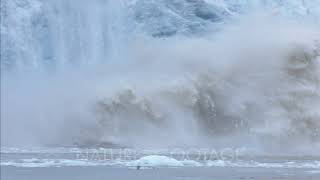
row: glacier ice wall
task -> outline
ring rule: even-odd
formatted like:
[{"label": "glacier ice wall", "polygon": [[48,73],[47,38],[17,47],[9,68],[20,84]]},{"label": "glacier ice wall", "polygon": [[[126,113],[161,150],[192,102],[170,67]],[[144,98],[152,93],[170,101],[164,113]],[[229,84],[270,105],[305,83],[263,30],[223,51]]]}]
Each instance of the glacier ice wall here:
[{"label": "glacier ice wall", "polygon": [[166,37],[176,35],[198,36],[218,30],[224,24],[242,15],[257,11],[267,11],[274,14],[279,14],[296,19],[309,20],[319,23],[320,8],[318,8],[319,1],[303,0],[286,1],[276,0],[265,1],[261,0],[257,1],[243,0],[239,1],[217,0],[125,0],[114,2],[96,0],[92,2],[81,1],[77,3],[71,1],[15,0],[4,0],[1,4],[1,28],[2,46],[1,51],[2,57],[1,66],[3,70],[7,70],[11,67],[23,69],[36,69],[40,71],[44,69],[61,69],[68,66],[95,64],[107,61],[113,56],[117,56],[116,49],[121,49],[121,43],[129,43],[138,34],[144,34],[156,37]]}]

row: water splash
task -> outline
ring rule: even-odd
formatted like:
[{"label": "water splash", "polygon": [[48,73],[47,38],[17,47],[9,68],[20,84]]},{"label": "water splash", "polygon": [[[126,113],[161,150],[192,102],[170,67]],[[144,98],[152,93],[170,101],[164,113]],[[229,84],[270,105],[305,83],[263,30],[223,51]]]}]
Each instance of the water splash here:
[{"label": "water splash", "polygon": [[[303,22],[298,18],[291,19],[268,10],[243,14],[234,10],[229,6],[214,6],[213,10],[218,7],[223,7],[219,12],[219,21],[205,20],[193,14],[195,9],[188,6],[197,1],[180,1],[185,4],[186,11],[175,11],[174,5],[166,1],[151,1],[165,5],[159,15],[145,20],[136,20],[137,5],[146,3],[142,1],[92,1],[75,4],[70,1],[52,1],[19,0],[5,2],[2,6],[2,30],[1,67],[3,71],[1,79],[1,118],[5,123],[1,130],[3,142],[10,145],[35,144],[41,145],[120,146],[138,147],[143,146],[222,146],[231,144],[235,146],[252,146],[271,151],[286,150],[300,150],[304,152],[319,148],[320,69],[319,64],[319,38],[318,25],[313,21]],[[164,22],[170,20],[167,25],[180,24],[172,28],[188,28],[190,23],[196,23],[209,31],[192,36],[189,31],[176,31],[176,35],[156,36],[146,28],[158,17]],[[149,13],[151,5],[139,8],[143,16]],[[289,6],[281,5],[282,10],[290,13]],[[16,17],[12,12],[17,6],[20,11]],[[198,8],[208,5],[202,0]],[[219,30],[212,28],[219,26]]]}]

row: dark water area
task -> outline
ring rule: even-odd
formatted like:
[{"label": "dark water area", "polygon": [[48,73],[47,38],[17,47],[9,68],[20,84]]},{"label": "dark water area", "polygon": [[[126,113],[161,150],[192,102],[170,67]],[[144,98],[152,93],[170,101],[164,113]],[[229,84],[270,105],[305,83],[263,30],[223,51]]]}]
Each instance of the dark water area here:
[{"label": "dark water area", "polygon": [[144,169],[142,170],[117,168],[115,167],[70,167],[38,168],[28,168],[6,167],[1,167],[1,179],[6,180],[26,180],[30,179],[35,180],[68,180],[72,179],[83,180],[99,180],[106,179],[129,180],[127,179],[136,180],[164,180],[162,179],[171,180],[230,180],[304,180],[318,180],[320,177],[320,170],[316,171],[301,169],[289,169],[267,168],[227,168],[215,167],[199,168],[195,167],[179,168]]}]

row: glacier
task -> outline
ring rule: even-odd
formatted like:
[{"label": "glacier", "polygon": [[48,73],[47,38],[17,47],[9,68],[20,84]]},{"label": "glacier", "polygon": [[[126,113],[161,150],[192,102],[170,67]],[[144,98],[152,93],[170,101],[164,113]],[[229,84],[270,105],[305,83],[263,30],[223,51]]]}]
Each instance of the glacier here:
[{"label": "glacier", "polygon": [[[1,4],[1,29],[2,45],[1,52],[2,56],[1,67],[5,71],[11,67],[26,69],[36,69],[40,71],[44,68],[62,68],[71,64],[92,64],[96,61],[100,61],[114,52],[113,47],[119,47],[119,43],[126,43],[136,34],[145,34],[156,37],[165,37],[177,35],[194,36],[218,30],[221,25],[244,14],[254,11],[269,11],[273,13],[293,18],[318,22],[320,11],[319,0],[296,0],[292,1],[272,0],[262,1],[242,0],[237,1],[225,0],[124,0],[117,2],[95,0],[89,3],[84,1],[76,3],[70,0],[66,1],[20,0],[4,0]],[[78,59],[74,63],[70,59]],[[59,48],[53,47],[60,43]],[[126,37],[121,37],[121,34],[126,34]],[[78,51],[86,53],[81,55]],[[83,38],[88,35],[91,38]]]}]

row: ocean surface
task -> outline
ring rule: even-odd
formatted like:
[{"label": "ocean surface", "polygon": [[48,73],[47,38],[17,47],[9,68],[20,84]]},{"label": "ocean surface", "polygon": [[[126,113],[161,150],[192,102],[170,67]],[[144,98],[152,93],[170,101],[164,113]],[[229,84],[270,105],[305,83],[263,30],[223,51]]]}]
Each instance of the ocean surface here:
[{"label": "ocean surface", "polygon": [[96,149],[74,148],[26,148],[22,149],[14,148],[2,148],[1,157],[1,179],[11,180],[30,179],[62,179],[94,179],[156,179],[255,179],[259,180],[264,179],[286,179],[290,180],[307,179],[319,179],[320,175],[320,156],[289,156],[249,155],[242,150],[234,151],[231,149],[226,149],[218,151],[211,149],[157,149],[112,149],[100,148]]}]

